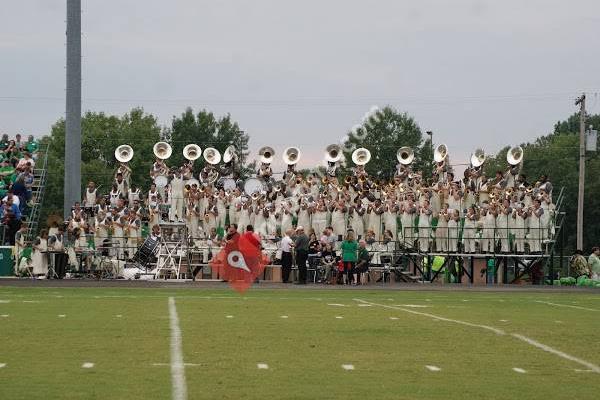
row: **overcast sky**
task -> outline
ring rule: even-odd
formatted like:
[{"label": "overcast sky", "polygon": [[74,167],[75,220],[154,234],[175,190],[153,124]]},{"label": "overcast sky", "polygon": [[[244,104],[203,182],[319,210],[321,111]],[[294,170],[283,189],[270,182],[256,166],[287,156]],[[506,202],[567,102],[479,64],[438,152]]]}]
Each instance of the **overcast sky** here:
[{"label": "overcast sky", "polygon": [[[551,130],[554,123],[576,111],[572,100],[584,90],[588,92],[590,112],[600,113],[600,46],[600,0],[407,1],[399,0],[301,0],[204,1],[194,0],[83,0],[83,109],[121,114],[138,105],[167,124],[188,105],[196,109],[206,108],[218,114],[230,113],[250,136],[253,151],[266,143],[276,148],[278,160],[285,146],[296,145],[303,151],[302,168],[321,159],[325,145],[338,142],[372,105],[391,105],[414,116],[422,130],[433,130],[435,143],[447,142],[454,163],[463,161],[476,146],[492,152],[504,146],[530,140]],[[52,123],[64,114],[66,0],[3,1],[0,22],[0,132],[47,134]]]}]

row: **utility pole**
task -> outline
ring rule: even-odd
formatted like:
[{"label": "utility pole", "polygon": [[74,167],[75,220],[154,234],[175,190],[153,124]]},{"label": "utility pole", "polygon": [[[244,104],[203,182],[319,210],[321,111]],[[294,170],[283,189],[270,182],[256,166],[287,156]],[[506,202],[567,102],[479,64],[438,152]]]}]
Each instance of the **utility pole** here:
[{"label": "utility pole", "polygon": [[576,101],[575,104],[580,106],[580,129],[579,138],[580,142],[579,151],[579,174],[578,197],[577,220],[577,250],[583,250],[583,223],[585,174],[585,101],[586,97],[584,92]]},{"label": "utility pole", "polygon": [[81,200],[81,0],[67,0],[66,53],[66,106],[64,182],[64,214],[65,220],[70,214],[70,210],[74,203]]}]

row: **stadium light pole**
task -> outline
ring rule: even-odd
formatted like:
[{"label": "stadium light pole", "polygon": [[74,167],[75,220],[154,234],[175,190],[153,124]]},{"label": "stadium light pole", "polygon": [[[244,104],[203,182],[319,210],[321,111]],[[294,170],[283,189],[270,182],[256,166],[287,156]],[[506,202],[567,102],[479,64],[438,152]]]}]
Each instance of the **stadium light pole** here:
[{"label": "stadium light pole", "polygon": [[433,173],[435,169],[434,164],[434,158],[433,160],[434,154],[433,134],[434,133],[430,130],[426,131],[426,133],[429,137],[430,143],[431,155],[432,159],[428,160],[429,164],[428,171],[430,171],[430,176],[433,176]]},{"label": "stadium light pole", "polygon": [[65,220],[70,214],[70,210],[74,203],[81,200],[81,72],[81,0],[67,0],[66,43],[66,110],[65,133],[64,186],[64,204],[63,208]]},{"label": "stadium light pole", "polygon": [[575,104],[580,106],[580,126],[579,141],[580,139],[579,148],[579,173],[578,196],[577,219],[577,232],[576,237],[577,245],[576,250],[583,250],[583,218],[585,174],[585,101],[586,97],[584,92],[576,101]]}]

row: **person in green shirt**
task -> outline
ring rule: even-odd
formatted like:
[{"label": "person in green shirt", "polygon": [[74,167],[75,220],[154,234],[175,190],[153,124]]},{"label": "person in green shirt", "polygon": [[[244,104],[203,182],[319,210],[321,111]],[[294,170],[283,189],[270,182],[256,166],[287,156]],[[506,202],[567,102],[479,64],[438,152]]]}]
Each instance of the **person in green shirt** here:
[{"label": "person in green shirt", "polygon": [[33,135],[29,135],[28,137],[28,141],[24,144],[26,145],[24,146],[27,151],[32,154],[38,151],[39,146],[38,142],[34,139]]},{"label": "person in green shirt", "polygon": [[600,247],[593,247],[592,250],[592,254],[589,256],[588,261],[589,266],[591,270],[592,275],[592,279],[600,280]]},{"label": "person in green shirt", "polygon": [[345,280],[345,284],[351,284],[352,273],[353,275],[357,257],[357,253],[358,245],[355,239],[353,231],[348,231],[346,238],[342,243],[341,247],[342,257],[342,261],[344,266]]}]

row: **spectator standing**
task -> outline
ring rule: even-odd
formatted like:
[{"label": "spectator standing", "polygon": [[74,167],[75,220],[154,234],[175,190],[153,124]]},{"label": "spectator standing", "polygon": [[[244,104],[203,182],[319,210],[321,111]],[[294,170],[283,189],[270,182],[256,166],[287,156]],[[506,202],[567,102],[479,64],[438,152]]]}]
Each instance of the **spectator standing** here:
[{"label": "spectator standing", "polygon": [[357,260],[357,254],[358,246],[355,240],[353,231],[348,231],[346,238],[341,245],[342,256],[342,260],[344,265],[344,272],[346,275],[346,283],[350,284],[352,276],[354,272],[355,265]]},{"label": "spectator standing", "polygon": [[600,280],[600,247],[593,247],[592,252],[588,259],[589,268],[590,268],[592,276],[592,279]]},{"label": "spectator standing", "polygon": [[294,231],[290,229],[285,231],[285,235],[282,239],[280,244],[282,255],[281,254],[282,272],[282,279],[283,283],[289,283],[289,277],[292,265],[292,250],[294,243],[291,237]]},{"label": "spectator standing", "polygon": [[307,267],[306,264],[308,256],[309,244],[309,240],[308,236],[304,233],[304,229],[302,226],[298,226],[296,230],[296,234],[294,246],[296,250],[296,261],[298,268],[299,276],[297,284],[306,284]]},{"label": "spectator standing", "polygon": [[48,273],[47,245],[48,234],[46,230],[42,230],[39,237],[37,237],[33,243],[32,261],[33,271],[33,276],[40,276],[45,277]]}]

